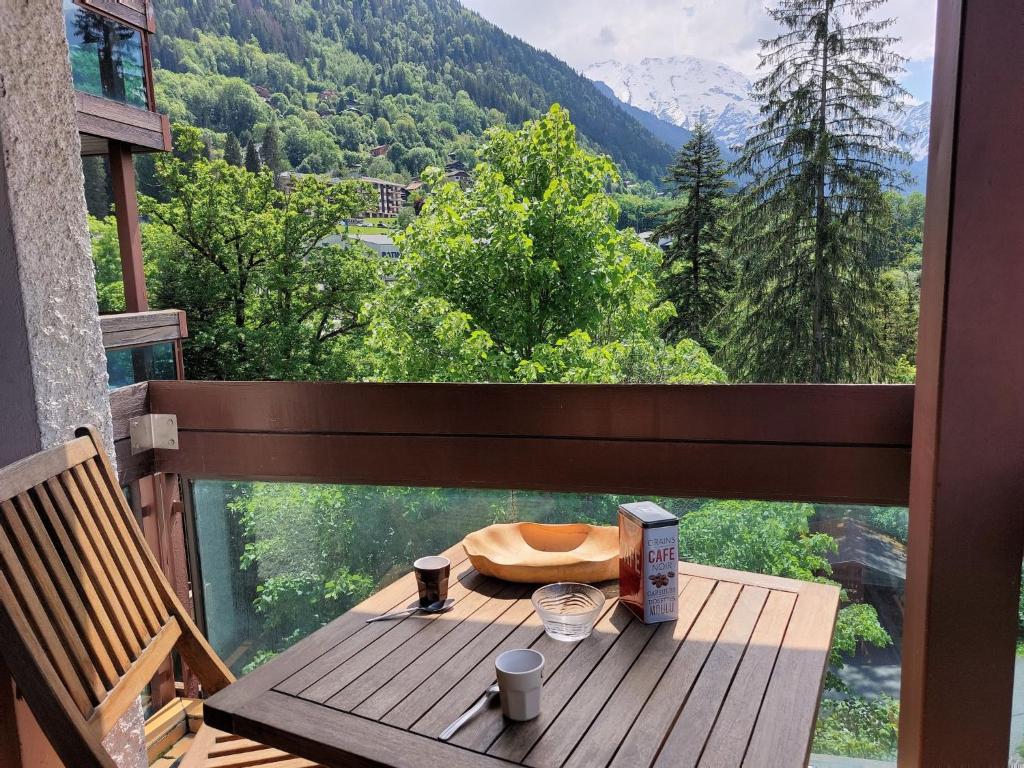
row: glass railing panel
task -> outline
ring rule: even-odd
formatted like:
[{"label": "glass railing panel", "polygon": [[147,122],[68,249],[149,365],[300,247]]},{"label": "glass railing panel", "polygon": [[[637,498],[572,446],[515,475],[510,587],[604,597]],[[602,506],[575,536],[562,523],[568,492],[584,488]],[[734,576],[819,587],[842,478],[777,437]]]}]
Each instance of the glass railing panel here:
[{"label": "glass railing panel", "polygon": [[144,109],[148,108],[148,97],[142,35],[140,31],[89,11],[68,0],[63,0],[63,9],[74,87],[81,92],[113,100]]},{"label": "glass railing panel", "polygon": [[1014,668],[1014,676],[1013,699],[1011,713],[1010,736],[1010,754],[1009,758],[1011,766],[1024,766],[1024,566],[1022,566],[1022,587],[1018,601],[1016,654]]},{"label": "glass railing panel", "polygon": [[[206,481],[192,483],[194,523],[205,622],[212,645],[238,674],[250,670],[408,571],[415,557],[447,549],[471,531],[493,523],[518,521],[615,523],[619,504],[637,497],[543,492]],[[856,765],[892,764],[896,749],[907,519],[906,509],[655,497],[656,502],[680,516],[680,558],[689,561],[804,579],[829,579],[842,585],[844,595],[814,748],[816,765],[849,768]]]},{"label": "glass railing panel", "polygon": [[106,351],[108,382],[108,389],[116,389],[132,385],[143,381],[158,380],[172,380],[179,378],[173,341],[148,346],[112,349]]}]

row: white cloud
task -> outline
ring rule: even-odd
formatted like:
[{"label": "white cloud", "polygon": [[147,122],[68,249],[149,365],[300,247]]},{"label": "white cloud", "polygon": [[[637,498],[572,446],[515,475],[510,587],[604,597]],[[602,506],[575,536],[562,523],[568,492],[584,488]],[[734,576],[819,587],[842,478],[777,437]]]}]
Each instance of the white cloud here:
[{"label": "white cloud", "polygon": [[[765,12],[762,0],[603,0],[462,0],[463,4],[509,32],[540,48],[548,50],[579,70],[595,62],[610,59],[633,63],[645,57],[664,57],[679,53],[717,60],[748,74],[756,72],[760,37],[771,37],[776,28]],[[890,0],[881,12],[898,20],[892,33],[903,38],[897,49],[904,55],[916,61],[929,60],[933,54],[936,0]]]}]

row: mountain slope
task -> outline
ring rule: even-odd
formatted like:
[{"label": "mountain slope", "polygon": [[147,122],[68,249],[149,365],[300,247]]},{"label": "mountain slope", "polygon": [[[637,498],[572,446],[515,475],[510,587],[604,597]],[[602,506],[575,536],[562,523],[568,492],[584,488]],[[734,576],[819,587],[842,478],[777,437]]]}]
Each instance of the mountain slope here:
[{"label": "mountain slope", "polygon": [[[459,134],[478,135],[487,125],[504,120],[513,125],[540,114],[556,101],[568,109],[583,138],[642,179],[659,179],[671,157],[671,149],[626,113],[608,109],[606,100],[591,82],[557,59],[509,35],[452,0],[205,0],[166,0],[157,4],[159,33],[153,52],[162,67],[177,74],[236,77],[269,92],[262,97],[276,108],[287,106],[299,112],[313,109],[327,119],[352,109],[394,123],[403,109],[418,128],[437,122],[453,125]],[[244,53],[210,57],[210,47],[223,49],[225,38],[244,48],[253,46],[275,58],[266,66],[253,66]],[[423,146],[442,154],[453,137],[444,134],[435,140],[420,136]],[[466,96],[478,113],[474,119],[461,120],[463,108]],[[169,78],[169,88],[184,99],[192,93]],[[341,98],[341,104],[321,104],[324,92]],[[331,128],[342,150],[357,151]],[[281,74],[285,61],[300,68],[301,72]],[[213,112],[188,110],[202,121]]]}]

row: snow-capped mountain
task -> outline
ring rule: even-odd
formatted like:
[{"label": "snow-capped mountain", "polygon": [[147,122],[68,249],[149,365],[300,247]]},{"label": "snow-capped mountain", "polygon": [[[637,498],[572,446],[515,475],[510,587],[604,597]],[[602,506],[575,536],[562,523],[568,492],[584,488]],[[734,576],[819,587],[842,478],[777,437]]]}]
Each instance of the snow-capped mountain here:
[{"label": "snow-capped mountain", "polygon": [[[585,76],[611,91],[625,111],[640,110],[688,131],[702,118],[707,124],[728,158],[731,149],[743,144],[759,117],[759,106],[750,96],[751,78],[721,63],[690,56],[674,56],[669,58],[646,58],[635,64],[625,64],[611,60],[593,64],[582,71]],[[909,169],[917,181],[912,188],[923,189],[926,170],[929,141],[930,103],[908,105],[905,113],[895,122],[909,138],[901,147],[912,155],[914,161]],[[673,147],[678,144],[663,136]]]},{"label": "snow-capped mountain", "polygon": [[708,123],[714,136],[722,145],[729,147],[743,142],[751,125],[758,119],[758,106],[750,97],[751,80],[746,75],[721,63],[690,56],[674,56],[669,58],[646,58],[635,64],[625,64],[611,60],[591,65],[583,71],[584,76],[607,85],[619,100],[653,114],[659,118],[689,130],[701,119]]},{"label": "snow-capped mountain", "polygon": [[904,133],[908,135],[908,141],[903,143],[903,148],[912,155],[915,162],[927,159],[929,147],[930,114],[931,107],[929,102],[924,102],[916,105],[908,106],[904,114],[897,124]]}]

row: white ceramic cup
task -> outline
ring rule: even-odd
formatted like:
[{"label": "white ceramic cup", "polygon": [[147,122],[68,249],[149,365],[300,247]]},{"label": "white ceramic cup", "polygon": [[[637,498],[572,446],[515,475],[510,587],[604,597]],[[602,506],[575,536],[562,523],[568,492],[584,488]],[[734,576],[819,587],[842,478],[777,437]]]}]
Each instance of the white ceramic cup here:
[{"label": "white ceramic cup", "polygon": [[542,676],[544,664],[544,655],[528,648],[505,651],[496,658],[495,665],[502,710],[505,716],[512,720],[521,721],[532,720],[540,714],[541,707]]}]

